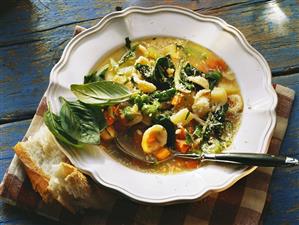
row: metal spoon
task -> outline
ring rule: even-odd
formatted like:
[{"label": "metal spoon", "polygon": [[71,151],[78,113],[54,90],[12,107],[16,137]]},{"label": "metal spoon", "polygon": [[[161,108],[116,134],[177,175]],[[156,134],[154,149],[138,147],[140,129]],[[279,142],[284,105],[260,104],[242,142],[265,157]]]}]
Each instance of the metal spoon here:
[{"label": "metal spoon", "polygon": [[172,154],[167,158],[165,160],[159,161],[153,156],[148,155],[144,153],[141,147],[136,145],[132,140],[132,130],[128,129],[124,135],[118,135],[115,139],[115,143],[119,150],[132,157],[148,164],[155,164],[162,163],[166,161],[170,160],[176,157],[195,160],[204,161],[213,161],[229,163],[254,166],[270,167],[293,166],[299,165],[298,159],[285,156],[278,155],[278,156],[268,154],[252,153],[223,153],[215,154],[201,153],[203,154],[191,153],[183,154],[176,151],[172,150]]}]

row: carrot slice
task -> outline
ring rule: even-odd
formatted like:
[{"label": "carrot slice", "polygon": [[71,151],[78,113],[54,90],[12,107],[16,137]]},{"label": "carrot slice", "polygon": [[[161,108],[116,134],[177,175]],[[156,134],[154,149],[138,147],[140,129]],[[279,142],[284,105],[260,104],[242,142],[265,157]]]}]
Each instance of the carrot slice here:
[{"label": "carrot slice", "polygon": [[176,150],[180,151],[182,153],[187,153],[190,148],[190,145],[187,144],[185,140],[182,140],[176,139],[176,144],[175,142],[176,148]]},{"label": "carrot slice", "polygon": [[179,139],[184,139],[182,140],[186,139],[186,132],[184,128],[180,128],[178,129],[177,129],[175,133],[176,133],[176,138]]},{"label": "carrot slice", "polygon": [[207,65],[210,69],[217,69],[223,72],[224,71],[226,71],[228,67],[227,64],[221,59],[211,58],[206,61]]},{"label": "carrot slice", "polygon": [[171,153],[169,149],[165,147],[162,148],[158,150],[159,151],[154,152],[154,154],[157,159],[158,160],[160,161],[165,159],[170,156]]}]

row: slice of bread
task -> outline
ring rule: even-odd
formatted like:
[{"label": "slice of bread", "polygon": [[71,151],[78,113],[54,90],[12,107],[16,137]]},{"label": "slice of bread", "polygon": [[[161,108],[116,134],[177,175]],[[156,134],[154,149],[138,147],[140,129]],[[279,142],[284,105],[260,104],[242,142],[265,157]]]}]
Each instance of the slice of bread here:
[{"label": "slice of bread", "polygon": [[24,165],[27,174],[32,184],[34,190],[37,191],[45,202],[50,202],[56,200],[73,213],[84,208],[88,208],[99,209],[108,202],[112,198],[110,193],[103,189],[97,188],[94,182],[89,179],[76,168],[70,164],[66,157],[59,149],[54,140],[54,137],[44,124],[32,137],[29,137],[27,141],[19,142],[14,148],[17,155]]}]

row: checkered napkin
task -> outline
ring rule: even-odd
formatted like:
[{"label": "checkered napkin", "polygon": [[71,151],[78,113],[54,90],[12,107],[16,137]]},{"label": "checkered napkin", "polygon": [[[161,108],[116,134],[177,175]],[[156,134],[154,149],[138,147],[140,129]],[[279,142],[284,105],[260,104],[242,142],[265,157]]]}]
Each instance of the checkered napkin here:
[{"label": "checkered napkin", "polygon": [[[259,168],[249,175],[238,182],[227,190],[219,193],[213,193],[203,199],[192,203],[188,203],[165,206],[149,205],[138,204],[119,194],[100,187],[107,196],[109,204],[103,205],[103,210],[92,211],[88,211],[84,214],[72,215],[65,209],[59,205],[55,204],[46,204],[42,202],[40,196],[32,190],[31,184],[25,173],[21,162],[15,155],[5,175],[0,187],[0,197],[9,204],[15,205],[67,224],[135,224],[145,225],[164,224],[208,224],[212,225],[227,224],[245,224],[252,225],[259,224],[260,220],[267,198],[267,193],[273,170],[272,168]],[[295,92],[288,88],[278,85],[273,85],[278,95],[278,106],[276,110],[277,116],[277,122],[268,152],[272,154],[278,154],[282,140],[286,130]],[[42,116],[46,109],[46,100],[44,97],[40,103],[29,128],[24,138],[25,140],[39,128],[43,122]],[[76,27],[75,31],[75,35],[84,30],[82,27]]]}]

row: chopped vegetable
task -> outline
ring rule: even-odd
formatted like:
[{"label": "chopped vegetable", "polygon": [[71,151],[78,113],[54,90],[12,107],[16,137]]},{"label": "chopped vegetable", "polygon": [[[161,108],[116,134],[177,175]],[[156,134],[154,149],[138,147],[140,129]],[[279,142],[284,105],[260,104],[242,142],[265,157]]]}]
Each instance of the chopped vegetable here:
[{"label": "chopped vegetable", "polygon": [[176,92],[176,89],[175,88],[171,88],[163,91],[157,91],[152,94],[152,97],[158,99],[159,102],[164,102],[168,101],[172,99]]},{"label": "chopped vegetable", "polygon": [[168,148],[164,147],[158,150],[159,151],[154,152],[154,154],[158,161],[161,161],[167,159],[171,154],[170,150]]},{"label": "chopped vegetable", "polygon": [[105,79],[105,75],[109,68],[109,65],[108,64],[106,65],[99,70],[98,72],[94,72],[88,75],[84,76],[84,84],[90,83],[103,80]]},{"label": "chopped vegetable", "polygon": [[175,69],[174,64],[173,64],[169,55],[157,59],[155,67],[151,78],[150,79],[151,82],[155,84],[158,88],[163,90],[171,88],[173,83],[173,77],[169,77],[167,71],[167,69],[172,68],[170,69]]},{"label": "chopped vegetable", "polygon": [[213,89],[216,85],[217,85],[219,81],[222,77],[222,74],[221,73],[217,71],[212,71],[214,72],[207,72],[209,73],[205,74],[205,78],[209,81],[209,87],[212,91]]}]

